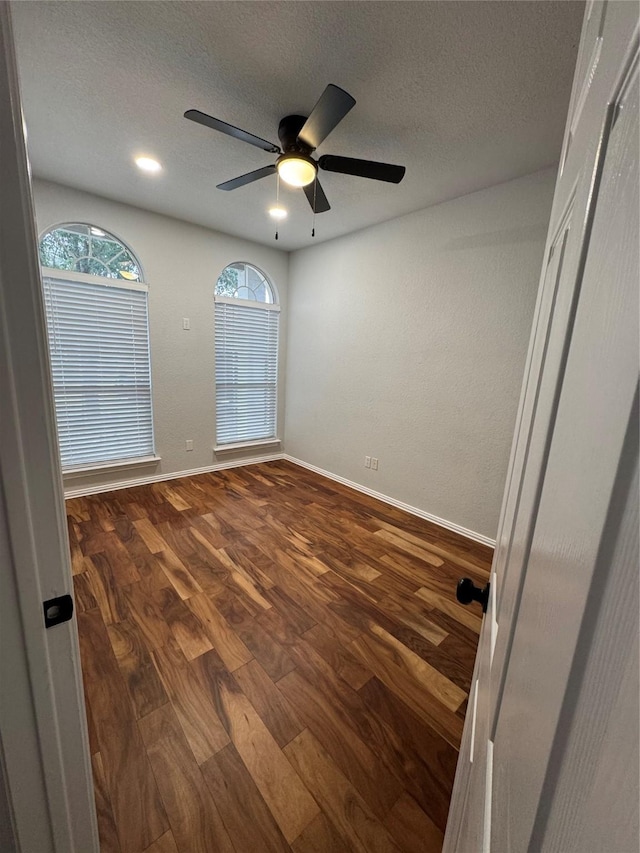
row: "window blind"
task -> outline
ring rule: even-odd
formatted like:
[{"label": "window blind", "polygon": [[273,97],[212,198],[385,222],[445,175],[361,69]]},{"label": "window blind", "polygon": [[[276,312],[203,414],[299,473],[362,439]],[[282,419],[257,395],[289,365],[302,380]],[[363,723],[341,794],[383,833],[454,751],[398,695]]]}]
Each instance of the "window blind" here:
[{"label": "window blind", "polygon": [[216,299],[215,307],[216,405],[216,440],[219,445],[276,438],[278,330],[279,326],[279,306],[243,304],[238,301]]},{"label": "window blind", "polygon": [[46,276],[44,280],[44,295],[61,462],[63,469],[88,466],[92,464],[153,455],[153,436],[147,298],[146,289],[110,285]]}]

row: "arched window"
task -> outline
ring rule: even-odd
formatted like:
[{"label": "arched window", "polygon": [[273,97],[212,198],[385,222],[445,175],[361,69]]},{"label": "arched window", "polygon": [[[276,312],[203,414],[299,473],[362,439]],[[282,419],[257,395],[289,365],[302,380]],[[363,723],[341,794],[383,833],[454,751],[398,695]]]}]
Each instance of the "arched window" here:
[{"label": "arched window", "polygon": [[89,224],[69,223],[50,229],[42,236],[39,247],[61,462],[64,471],[146,461],[154,458],[148,318],[148,287],[142,280],[141,266],[132,251],[120,240],[105,230]]},{"label": "arched window", "polygon": [[233,263],[226,267],[222,272],[216,284],[215,295],[270,304],[274,304],[278,301],[274,297],[273,287],[262,272],[254,266],[244,263]]},{"label": "arched window", "polygon": [[43,235],[40,242],[40,260],[43,267],[62,270],[70,270],[80,273],[132,281],[142,281],[140,265],[130,249],[117,238],[104,230],[87,224],[69,223],[50,230]]},{"label": "arched window", "polygon": [[216,425],[216,450],[230,449],[239,445],[263,444],[277,441],[277,387],[279,320],[280,309],[275,289],[264,273],[254,266],[243,262],[235,262],[226,267],[218,278],[215,289]]}]

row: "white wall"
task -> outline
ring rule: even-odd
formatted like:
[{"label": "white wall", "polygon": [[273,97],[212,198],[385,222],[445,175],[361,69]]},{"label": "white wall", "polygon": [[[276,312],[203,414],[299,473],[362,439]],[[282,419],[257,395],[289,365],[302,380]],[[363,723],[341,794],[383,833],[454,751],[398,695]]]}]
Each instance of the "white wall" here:
[{"label": "white wall", "polygon": [[[33,184],[39,233],[56,224],[76,221],[94,224],[115,234],[131,247],[141,262],[149,289],[150,342],[152,361],[153,400],[156,452],[163,460],[153,467],[118,469],[96,473],[88,477],[67,479],[65,485],[73,489],[159,474],[166,474],[205,467],[234,458],[255,456],[280,450],[277,446],[214,456],[215,432],[213,295],[216,279],[223,268],[232,261],[249,261],[264,271],[277,288],[283,308],[281,316],[280,387],[278,422],[281,438],[284,425],[284,388],[288,255],[284,252],[58,185],[37,180]],[[194,451],[185,451],[185,439],[194,440]],[[190,331],[183,331],[182,317],[190,318]]]},{"label": "white wall", "polygon": [[[495,537],[554,188],[555,169],[548,169],[291,254],[290,271],[286,430],[288,454],[487,537]],[[379,457],[379,471],[364,469],[364,455]]]}]

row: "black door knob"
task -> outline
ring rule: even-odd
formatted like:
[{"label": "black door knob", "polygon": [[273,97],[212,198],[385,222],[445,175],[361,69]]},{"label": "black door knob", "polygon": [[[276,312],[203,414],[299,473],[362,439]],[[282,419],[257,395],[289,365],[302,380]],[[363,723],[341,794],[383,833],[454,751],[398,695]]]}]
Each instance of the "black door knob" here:
[{"label": "black door knob", "polygon": [[469,578],[462,578],[457,582],[456,594],[457,600],[462,604],[467,605],[474,601],[480,602],[484,614],[486,612],[489,598],[490,586],[488,582],[484,588],[476,587],[473,580]]}]

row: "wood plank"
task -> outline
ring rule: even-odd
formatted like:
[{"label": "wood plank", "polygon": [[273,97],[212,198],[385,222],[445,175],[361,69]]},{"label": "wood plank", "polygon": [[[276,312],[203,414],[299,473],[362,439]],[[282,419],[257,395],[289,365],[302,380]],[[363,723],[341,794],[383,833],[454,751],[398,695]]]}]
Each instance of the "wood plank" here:
[{"label": "wood plank", "polygon": [[123,853],[138,853],[168,829],[167,819],[136,723],[132,707],[99,611],[95,609],[77,616],[85,688],[90,705],[99,743],[105,781]]},{"label": "wood plank", "polygon": [[158,648],[168,642],[172,635],[168,626],[148,589],[144,588],[140,582],[124,589],[124,597],[126,601],[130,620],[134,623],[140,632],[148,649]]},{"label": "wood plank", "polygon": [[171,549],[167,547],[164,550],[157,552],[156,557],[162,570],[171,584],[178,594],[181,599],[187,599],[203,591],[200,585],[182,562]]},{"label": "wood plank", "polygon": [[484,562],[488,559],[489,566],[487,567],[478,561],[461,555],[459,548],[445,547],[435,542],[417,536],[406,530],[381,520],[380,527],[390,533],[429,551],[445,560],[471,572],[478,573],[487,581],[489,573],[491,556],[487,557],[483,555]]},{"label": "wood plank", "polygon": [[234,671],[252,659],[253,655],[234,631],[223,615],[205,594],[191,597],[187,602],[187,606],[200,621],[213,645],[229,670]]},{"label": "wood plank", "polygon": [[349,849],[357,853],[396,853],[399,849],[385,829],[358,793],[350,784],[318,742],[308,730],[305,730],[284,749],[285,754],[340,834],[350,845]]},{"label": "wood plank", "polygon": [[351,849],[346,840],[342,838],[324,813],[320,813],[316,819],[301,833],[291,846],[294,853],[350,853]]},{"label": "wood plank", "polygon": [[222,563],[228,566],[230,578],[240,593],[256,604],[261,609],[268,610],[272,605],[262,594],[259,590],[255,582],[231,560],[225,549],[219,549],[218,555]]},{"label": "wood plank", "polygon": [[231,836],[236,853],[287,853],[290,849],[286,841],[234,745],[230,744],[204,764],[201,768],[206,782],[212,794],[225,825]]},{"label": "wood plank", "polygon": [[213,513],[205,513],[195,520],[194,524],[201,535],[216,549],[224,548],[228,543],[228,539],[223,530],[223,525],[220,524]]},{"label": "wood plank", "polygon": [[379,607],[389,615],[395,618],[402,624],[421,636],[429,642],[436,646],[440,645],[448,636],[448,632],[434,622],[429,619],[428,612],[419,608],[417,613],[390,596],[386,596],[379,601]]},{"label": "wood plank", "polygon": [[351,644],[350,648],[374,673],[386,686],[408,705],[429,725],[440,734],[453,746],[458,750],[462,734],[463,721],[430,694],[411,676],[395,662],[393,656],[383,644],[368,636],[363,636]]},{"label": "wood plank", "polygon": [[297,634],[301,634],[313,627],[317,623],[302,608],[279,587],[274,587],[266,592],[265,595],[279,614],[283,616]]},{"label": "wood plank", "polygon": [[109,639],[137,717],[140,718],[169,700],[158,677],[141,634],[131,621],[124,619],[121,623],[107,626]]},{"label": "wood plank", "polygon": [[340,703],[333,702],[329,696],[296,671],[289,674],[278,682],[278,688],[293,707],[301,721],[306,725],[360,795],[368,804],[373,812],[383,818],[401,793],[401,788],[396,778],[389,773],[382,762],[361,739],[351,724],[348,714]]},{"label": "wood plank", "polygon": [[405,786],[440,829],[444,831],[448,815],[449,803],[458,757],[457,750],[417,715],[399,698],[375,677],[358,692],[370,713],[386,723],[388,727],[403,746],[399,758],[408,773],[404,778],[409,780]]},{"label": "wood plank", "polygon": [[97,606],[97,602],[93,594],[87,573],[83,572],[84,573],[71,575],[73,580],[75,606],[78,612],[84,612],[92,609]]},{"label": "wood plank", "polygon": [[158,553],[169,547],[155,526],[150,522],[148,518],[144,518],[133,522],[134,526],[148,548],[153,553]]},{"label": "wood plank", "polygon": [[444,562],[442,558],[427,550],[425,550],[424,543],[416,544],[417,537],[412,537],[411,540],[397,535],[389,530],[381,529],[373,535],[416,557],[432,566],[441,566]]},{"label": "wood plank", "polygon": [[121,853],[120,845],[105,776],[101,753],[96,751],[91,757],[96,813],[100,846],[100,853]]},{"label": "wood plank", "polygon": [[248,663],[234,672],[234,677],[245,695],[254,707],[280,747],[284,747],[292,739],[301,732],[304,727],[297,717],[293,709],[265,671],[255,659]]},{"label": "wood plank", "polygon": [[441,853],[444,838],[443,834],[428,817],[411,796],[405,793],[400,798],[390,812],[385,821],[385,825],[405,853]]},{"label": "wood plank", "polygon": [[416,593],[416,596],[424,601],[430,606],[437,609],[450,616],[458,622],[479,634],[482,623],[481,617],[458,603],[455,600],[446,598],[442,595],[432,590],[422,586]]},{"label": "wood plank", "polygon": [[171,705],[164,705],[138,722],[154,772],[175,840],[179,850],[191,853],[234,853],[234,848],[177,719]]},{"label": "wood plank", "polygon": [[87,722],[90,751],[92,755],[99,751],[100,749],[90,704],[86,698],[85,703],[85,711]]},{"label": "wood plank", "polygon": [[172,504],[178,511],[182,511],[190,509],[189,505],[179,494],[176,490],[163,483],[164,487],[163,491],[168,502]]},{"label": "wood plank", "polygon": [[179,597],[173,588],[154,590],[153,597],[162,616],[168,625],[174,637],[187,659],[191,660],[212,649],[213,646],[202,623]]},{"label": "wood plank", "polygon": [[252,618],[243,605],[233,594],[228,592],[215,598],[216,607],[220,610],[233,630],[252,654],[260,663],[273,680],[277,680],[294,669],[295,665],[287,652],[262,626],[258,620]]},{"label": "wood plank", "polygon": [[201,683],[198,676],[185,657],[175,641],[171,641],[166,645],[152,651],[153,662],[197,762],[201,764],[229,743],[229,737],[218,716],[209,691]]},{"label": "wood plank", "polygon": [[392,635],[376,624],[371,624],[371,631],[389,650],[395,663],[402,668],[446,707],[455,712],[467,697],[467,693],[452,682],[436,669]]},{"label": "wood plank", "polygon": [[114,521],[114,529],[131,558],[141,580],[151,588],[167,586],[169,581],[161,570],[154,555],[147,546],[135,527],[132,519],[126,516],[118,516]]},{"label": "wood plank", "polygon": [[179,853],[173,834],[170,830],[165,833],[148,848],[143,853]]},{"label": "wood plank", "polygon": [[127,617],[128,612],[121,588],[116,584],[110,563],[104,553],[97,553],[92,556],[85,558],[85,572],[91,592],[100,610],[104,624],[116,623]]},{"label": "wood plank", "polygon": [[221,672],[216,658],[209,654],[199,659],[198,664],[205,680],[215,683],[223,713],[221,717],[226,726],[230,737],[287,841],[292,842],[319,813],[317,805],[283,754],[275,740],[249,701],[229,674]]},{"label": "wood plank", "polygon": [[112,575],[117,585],[122,587],[140,580],[140,575],[130,555],[125,547],[117,536],[111,536],[104,534],[106,538],[104,544],[104,554],[111,567]]},{"label": "wood plank", "polygon": [[373,675],[370,669],[361,663],[337,638],[325,625],[318,625],[303,634],[303,638],[312,645],[338,675],[348,684],[356,690],[363,686]]}]

